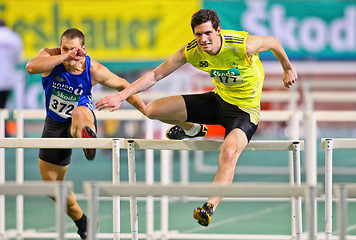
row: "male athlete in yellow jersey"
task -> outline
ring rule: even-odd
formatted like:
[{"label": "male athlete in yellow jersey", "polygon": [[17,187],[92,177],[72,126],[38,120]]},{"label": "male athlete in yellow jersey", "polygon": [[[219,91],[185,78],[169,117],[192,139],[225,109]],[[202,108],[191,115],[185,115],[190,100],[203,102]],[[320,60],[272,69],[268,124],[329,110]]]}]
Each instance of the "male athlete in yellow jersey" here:
[{"label": "male athlete in yellow jersey", "polygon": [[[284,71],[283,80],[285,88],[290,88],[297,79],[297,74],[290,62],[283,48],[277,39],[273,37],[252,36],[243,31],[222,30],[219,18],[215,11],[208,9],[201,9],[192,16],[191,25],[195,39],[181,48],[167,60],[155,69],[141,77],[125,89],[115,95],[103,98],[95,104],[98,109],[108,108],[112,111],[118,109],[123,101],[135,93],[148,89],[165,77],[179,68],[186,63],[190,63],[195,67],[209,73],[216,87],[213,91],[201,94],[172,96],[159,99],[147,105],[146,113],[149,118],[176,125],[167,131],[167,138],[172,139],[181,139],[207,135],[207,127],[201,124],[220,124],[226,129],[225,136],[219,157],[218,170],[214,179],[214,183],[225,184],[231,184],[234,176],[236,163],[241,153],[248,143],[255,132],[259,123],[260,100],[264,78],[264,73],[262,65],[259,59],[258,53],[270,50],[279,61]],[[201,207],[194,210],[193,217],[203,226],[209,226],[213,214],[222,197],[218,196],[210,196],[207,202]]]}]

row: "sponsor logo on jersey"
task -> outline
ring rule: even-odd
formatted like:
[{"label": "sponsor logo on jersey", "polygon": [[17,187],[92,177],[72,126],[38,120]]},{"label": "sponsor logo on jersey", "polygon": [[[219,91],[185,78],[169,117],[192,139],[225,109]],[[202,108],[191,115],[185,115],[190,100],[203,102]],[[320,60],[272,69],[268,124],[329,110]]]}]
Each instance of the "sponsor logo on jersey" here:
[{"label": "sponsor logo on jersey", "polygon": [[208,62],[206,61],[200,61],[199,63],[199,67],[208,67]]}]

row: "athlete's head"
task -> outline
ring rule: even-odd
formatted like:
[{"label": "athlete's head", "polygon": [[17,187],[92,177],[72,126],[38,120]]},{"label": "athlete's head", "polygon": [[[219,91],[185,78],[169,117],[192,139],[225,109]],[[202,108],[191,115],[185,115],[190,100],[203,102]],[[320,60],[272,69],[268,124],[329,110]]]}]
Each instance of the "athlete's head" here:
[{"label": "athlete's head", "polygon": [[66,66],[73,66],[79,62],[77,61],[84,61],[85,58],[82,58],[86,55],[82,52],[85,52],[86,47],[84,34],[79,30],[74,28],[69,28],[71,29],[68,29],[63,33],[61,37],[60,50],[62,55],[65,54],[69,53],[71,51],[76,48],[78,49],[77,56],[80,58],[71,60],[65,62]]},{"label": "athlete's head", "polygon": [[221,39],[220,37],[221,29],[219,17],[215,11],[210,9],[201,9],[192,16],[191,25],[195,38],[200,48],[210,54],[213,55],[217,54],[220,50],[221,46]]},{"label": "athlete's head", "polygon": [[200,10],[194,14],[193,15],[191,21],[191,27],[194,34],[195,28],[198,25],[200,25],[209,21],[211,21],[212,25],[212,26],[216,31],[220,25],[220,21],[219,17],[215,11],[210,9],[202,9]]},{"label": "athlete's head", "polygon": [[79,30],[75,28],[72,28],[68,29],[62,34],[61,39],[61,45],[64,37],[65,38],[71,40],[77,38],[80,40],[80,43],[82,47],[85,45],[85,37],[83,33]]}]

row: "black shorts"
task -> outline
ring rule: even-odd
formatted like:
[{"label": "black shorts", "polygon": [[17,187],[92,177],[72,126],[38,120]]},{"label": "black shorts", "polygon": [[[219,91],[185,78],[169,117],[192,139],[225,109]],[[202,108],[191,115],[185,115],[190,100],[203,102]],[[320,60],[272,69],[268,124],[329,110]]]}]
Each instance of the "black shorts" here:
[{"label": "black shorts", "polygon": [[10,94],[10,90],[4,90],[0,91],[0,109],[5,109],[6,105],[6,103]]},{"label": "black shorts", "polygon": [[[51,119],[50,117],[46,116],[44,127],[42,133],[42,138],[72,138],[70,131],[71,125],[71,121],[65,122],[58,122]],[[70,164],[70,160],[72,151],[72,149],[48,149],[40,148],[39,153],[39,158],[46,162],[57,165],[64,166]],[[94,124],[97,128],[97,123],[94,112],[92,112],[94,116]]]},{"label": "black shorts", "polygon": [[208,92],[206,93],[200,94],[182,95],[185,101],[187,112],[187,122],[191,122],[205,124],[212,124],[210,125],[219,124],[225,128],[225,138],[234,128],[240,128],[246,135],[249,142],[256,131],[258,126],[251,122],[249,113],[241,110],[240,108],[225,101],[217,94],[213,92]]}]

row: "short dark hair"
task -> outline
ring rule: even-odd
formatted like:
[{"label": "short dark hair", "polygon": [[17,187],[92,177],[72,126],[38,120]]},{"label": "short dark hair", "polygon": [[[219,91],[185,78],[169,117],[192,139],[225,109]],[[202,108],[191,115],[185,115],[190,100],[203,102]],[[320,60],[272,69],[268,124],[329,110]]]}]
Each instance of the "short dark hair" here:
[{"label": "short dark hair", "polygon": [[71,28],[69,29],[68,29],[62,34],[61,39],[61,44],[62,42],[62,38],[65,37],[72,39],[77,38],[79,38],[81,41],[82,46],[86,45],[85,44],[85,37],[83,33],[79,30],[75,28]]},{"label": "short dark hair", "polygon": [[4,20],[0,19],[0,26],[5,26],[6,25]]},{"label": "short dark hair", "polygon": [[194,28],[198,25],[202,24],[206,22],[211,21],[212,25],[215,30],[217,30],[220,25],[220,20],[218,15],[214,10],[210,9],[202,9],[200,10],[194,14],[193,15],[191,21],[191,27],[194,33]]}]

